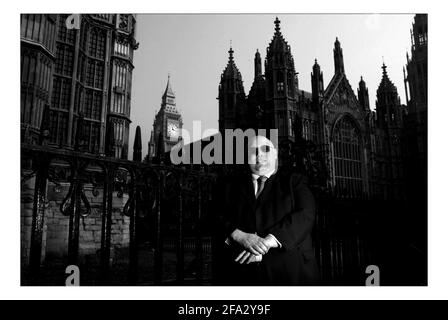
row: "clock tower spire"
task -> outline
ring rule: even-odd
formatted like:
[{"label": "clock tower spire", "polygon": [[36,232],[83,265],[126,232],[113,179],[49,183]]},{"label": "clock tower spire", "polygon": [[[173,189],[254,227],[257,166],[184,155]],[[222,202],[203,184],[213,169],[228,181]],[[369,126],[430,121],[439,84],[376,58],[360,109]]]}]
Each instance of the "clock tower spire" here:
[{"label": "clock tower spire", "polygon": [[175,100],[176,100],[175,95],[171,87],[170,78],[170,74],[168,74],[168,78],[166,88],[164,93],[162,97],[162,107],[167,105],[171,107],[175,108],[176,103]]},{"label": "clock tower spire", "polygon": [[169,73],[165,90],[162,96],[160,109],[155,117],[153,128],[154,136],[159,138],[155,140],[155,149],[165,153],[169,152],[174,145],[178,142],[181,134],[182,122],[182,117],[176,106],[176,97],[171,85],[171,77]]}]

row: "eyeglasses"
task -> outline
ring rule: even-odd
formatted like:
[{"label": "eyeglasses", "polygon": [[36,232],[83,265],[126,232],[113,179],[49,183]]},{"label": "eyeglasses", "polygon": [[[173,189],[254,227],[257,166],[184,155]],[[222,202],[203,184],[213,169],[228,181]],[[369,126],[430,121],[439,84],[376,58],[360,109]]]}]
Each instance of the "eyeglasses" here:
[{"label": "eyeglasses", "polygon": [[269,153],[271,150],[271,146],[267,145],[262,145],[255,148],[256,147],[249,147],[249,152],[252,154],[256,154],[258,155],[260,153]]}]

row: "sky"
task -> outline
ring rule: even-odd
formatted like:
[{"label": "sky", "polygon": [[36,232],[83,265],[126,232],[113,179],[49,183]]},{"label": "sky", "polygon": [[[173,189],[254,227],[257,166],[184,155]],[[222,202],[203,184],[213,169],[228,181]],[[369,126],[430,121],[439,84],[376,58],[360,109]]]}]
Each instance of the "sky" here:
[{"label": "sky", "polygon": [[272,14],[137,14],[137,40],[140,46],[134,53],[134,63],[129,157],[131,158],[136,126],[140,126],[142,131],[143,156],[147,154],[147,146],[152,128],[155,114],[159,110],[169,74],[172,88],[176,96],[177,107],[183,118],[183,128],[192,131],[194,121],[201,121],[202,130],[218,128],[218,87],[221,75],[227,64],[230,45],[233,49],[235,62],[241,73],[246,96],[248,94],[254,78],[254,56],[257,48],[264,62],[267,48],[274,35],[274,20],[278,15],[282,34],[291,47],[299,82],[299,89],[311,92],[311,84],[310,75],[316,58],[323,72],[324,88],[328,85],[334,73],[333,47],[337,36],[343,49],[345,73],[356,95],[361,75],[369,88],[370,108],[374,110],[377,89],[382,77],[382,62],[386,64],[389,77],[396,86],[402,103],[406,103],[403,79],[403,67],[406,63],[406,52],[411,50],[411,31],[414,14]]}]

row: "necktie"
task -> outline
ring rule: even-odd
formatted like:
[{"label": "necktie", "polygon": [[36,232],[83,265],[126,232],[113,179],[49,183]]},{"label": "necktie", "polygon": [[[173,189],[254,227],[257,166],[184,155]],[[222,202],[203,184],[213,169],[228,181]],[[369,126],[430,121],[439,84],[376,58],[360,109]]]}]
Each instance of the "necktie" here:
[{"label": "necktie", "polygon": [[257,190],[256,197],[257,199],[262,192],[264,188],[265,182],[267,179],[267,177],[265,176],[260,176],[257,180]]}]

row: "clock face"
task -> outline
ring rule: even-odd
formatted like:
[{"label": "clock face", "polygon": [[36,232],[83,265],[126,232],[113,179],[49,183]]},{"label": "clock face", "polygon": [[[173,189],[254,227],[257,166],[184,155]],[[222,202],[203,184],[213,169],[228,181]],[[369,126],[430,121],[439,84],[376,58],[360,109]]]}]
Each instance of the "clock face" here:
[{"label": "clock face", "polygon": [[171,138],[177,138],[179,135],[179,129],[177,123],[172,122],[168,122],[167,127],[167,135]]}]

